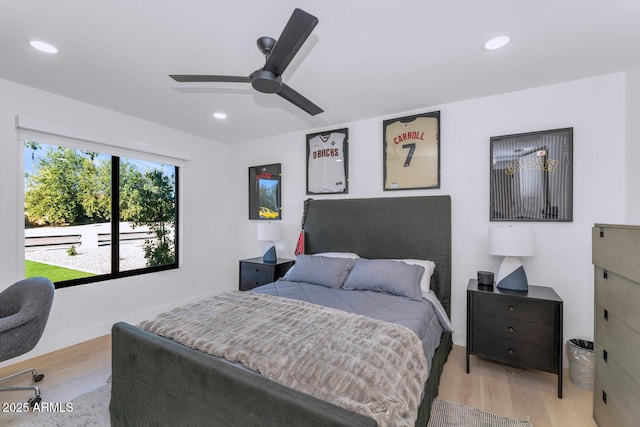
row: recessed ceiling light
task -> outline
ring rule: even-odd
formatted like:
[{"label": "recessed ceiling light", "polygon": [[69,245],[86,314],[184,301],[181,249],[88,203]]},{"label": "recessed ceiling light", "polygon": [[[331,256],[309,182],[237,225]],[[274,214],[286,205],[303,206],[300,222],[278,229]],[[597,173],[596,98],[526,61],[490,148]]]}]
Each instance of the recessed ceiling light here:
[{"label": "recessed ceiling light", "polygon": [[58,52],[58,49],[54,46],[48,43],[40,41],[34,40],[30,42],[30,45],[36,49],[47,53],[54,54]]},{"label": "recessed ceiling light", "polygon": [[508,34],[502,34],[493,37],[485,42],[483,46],[485,50],[494,50],[499,49],[507,45],[511,40],[512,36]]},{"label": "recessed ceiling light", "polygon": [[217,112],[213,114],[213,117],[220,120],[223,120],[227,118],[227,114],[222,112]]}]

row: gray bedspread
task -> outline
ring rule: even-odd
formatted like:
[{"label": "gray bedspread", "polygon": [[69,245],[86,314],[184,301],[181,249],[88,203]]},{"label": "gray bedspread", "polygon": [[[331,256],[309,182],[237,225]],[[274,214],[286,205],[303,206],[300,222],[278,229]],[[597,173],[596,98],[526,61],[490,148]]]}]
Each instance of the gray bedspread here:
[{"label": "gray bedspread", "polygon": [[235,362],[240,362],[247,367],[278,383],[358,413],[375,419],[380,427],[413,427],[415,423],[423,389],[428,376],[427,361],[422,353],[421,342],[415,334],[404,326],[303,301],[255,292],[236,292],[222,294],[163,313],[139,325],[145,330],[174,340],[194,349]]},{"label": "gray bedspread", "polygon": [[353,313],[364,315],[373,318],[405,326],[417,334],[422,343],[426,359],[431,362],[434,353],[440,342],[441,335],[444,329],[434,308],[429,301],[415,301],[410,299],[372,291],[354,291],[331,288],[305,283],[281,280],[255,288],[251,291],[300,300]]}]

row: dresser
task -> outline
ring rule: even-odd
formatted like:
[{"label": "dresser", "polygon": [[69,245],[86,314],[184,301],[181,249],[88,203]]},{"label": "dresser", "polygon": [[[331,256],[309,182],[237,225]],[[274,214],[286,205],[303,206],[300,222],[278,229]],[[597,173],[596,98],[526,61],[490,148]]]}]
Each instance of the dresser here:
[{"label": "dresser", "polygon": [[239,290],[244,291],[249,290],[262,285],[273,282],[284,275],[294,264],[296,260],[284,259],[278,258],[276,262],[264,262],[262,257],[239,260]]},{"label": "dresser", "polygon": [[562,398],[562,349],[563,301],[551,287],[529,286],[527,292],[501,290],[494,286],[481,286],[474,278],[468,282],[467,295],[467,337],[466,372],[469,373],[470,354],[519,367],[554,373],[558,375],[557,392],[558,397]]},{"label": "dresser", "polygon": [[600,426],[637,426],[640,421],[640,226],[596,224],[592,230],[592,244],[594,271],[595,306],[594,313],[595,332],[594,337],[595,366],[594,381],[593,412],[594,418]]}]

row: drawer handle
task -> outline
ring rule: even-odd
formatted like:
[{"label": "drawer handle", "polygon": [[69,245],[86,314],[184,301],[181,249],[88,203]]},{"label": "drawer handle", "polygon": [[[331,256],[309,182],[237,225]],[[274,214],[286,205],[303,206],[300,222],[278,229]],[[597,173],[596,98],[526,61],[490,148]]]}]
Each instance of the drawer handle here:
[{"label": "drawer handle", "polygon": [[512,312],[515,310],[514,306],[509,306],[508,309],[511,313]]},{"label": "drawer handle", "polygon": [[603,315],[604,319],[608,321],[608,310],[604,309]]},{"label": "drawer handle", "polygon": [[512,349],[510,347],[508,350],[508,354],[511,355],[512,355],[516,352]]},{"label": "drawer handle", "polygon": [[512,333],[514,332],[514,328],[512,327],[508,327],[508,332]]},{"label": "drawer handle", "polygon": [[607,404],[607,395],[605,391],[603,389],[602,394],[602,401],[605,403],[603,404]]},{"label": "drawer handle", "polygon": [[603,360],[606,362],[604,363],[608,363],[608,352],[605,350],[603,350]]}]

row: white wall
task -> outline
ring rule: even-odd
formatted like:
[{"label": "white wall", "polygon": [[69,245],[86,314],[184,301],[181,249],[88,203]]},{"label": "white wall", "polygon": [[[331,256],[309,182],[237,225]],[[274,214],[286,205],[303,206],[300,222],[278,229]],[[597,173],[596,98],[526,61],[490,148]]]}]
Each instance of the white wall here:
[{"label": "white wall", "polygon": [[640,157],[640,65],[626,73],[626,198],[627,202],[626,217],[626,222],[632,224],[640,224],[640,166],[639,168]]},{"label": "white wall", "polygon": [[[621,73],[518,92],[448,104],[338,125],[330,128],[349,127],[350,137],[350,193],[346,196],[313,196],[317,198],[398,196],[450,194],[452,198],[453,244],[453,322],[456,329],[455,342],[465,345],[465,292],[468,279],[481,269],[496,271],[501,259],[487,255],[488,201],[489,137],[500,135],[565,127],[574,127],[574,221],[570,223],[535,223],[538,255],[523,260],[532,284],[552,286],[565,301],[564,337],[592,337],[593,301],[590,230],[593,222],[618,223],[628,218],[640,218],[640,207],[631,202],[637,199],[639,173],[632,163],[638,157],[639,125],[626,127],[630,137],[625,146],[625,93],[629,110],[638,112],[640,70],[629,74],[630,86],[625,90],[625,75]],[[25,357],[30,357],[108,333],[113,322],[123,320],[134,323],[176,305],[213,293],[237,288],[239,259],[261,255],[262,244],[256,241],[256,221],[247,220],[248,166],[282,162],[284,240],[278,243],[279,256],[292,258],[299,229],[306,189],[305,133],[329,129],[314,129],[227,146],[155,124],[6,81],[0,80],[0,142],[4,147],[0,159],[0,290],[22,275],[22,211],[18,206],[18,184],[23,174],[14,124],[16,113],[63,125],[84,135],[96,135],[121,142],[142,141],[192,154],[190,163],[181,172],[182,265],[181,269],[58,290],[47,329],[39,345]],[[442,112],[442,189],[382,192],[382,119],[435,110]],[[625,148],[632,154],[625,171]]]},{"label": "white wall", "polygon": [[99,142],[116,143],[126,146],[142,141],[165,151],[178,151],[191,155],[191,159],[180,175],[181,265],[180,269],[56,290],[53,307],[45,333],[37,347],[23,358],[28,358],[108,333],[113,323],[122,320],[135,323],[181,303],[199,298],[204,295],[235,288],[232,275],[235,258],[226,250],[230,235],[228,227],[219,225],[228,223],[233,214],[228,210],[229,190],[224,178],[228,175],[229,146],[120,114],[0,79],[0,142],[2,149],[0,160],[0,291],[22,277],[24,256],[21,247],[23,241],[22,210],[19,206],[19,181],[23,175],[23,168],[19,161],[22,145],[17,141],[14,118],[17,114],[66,129],[74,136],[89,137]]},{"label": "white wall", "polygon": [[[591,264],[590,229],[595,222],[617,223],[625,220],[625,75],[620,73],[495,96],[442,105],[339,125],[330,128],[348,127],[350,135],[350,193],[346,196],[313,196],[317,198],[403,196],[449,194],[452,198],[452,292],[452,320],[456,330],[455,343],[465,344],[466,284],[480,270],[497,271],[500,259],[487,254],[487,237],[489,222],[489,140],[491,136],[568,127],[574,127],[574,221],[569,223],[534,223],[537,241],[537,256],[523,259],[530,283],[553,287],[564,300],[564,337],[593,337],[593,268]],[[330,129],[322,128],[235,144],[231,148],[231,206],[239,213],[235,220],[235,259],[261,255],[261,244],[256,241],[256,222],[247,219],[248,167],[268,163],[282,163],[283,240],[277,244],[279,256],[292,258],[300,226],[303,202],[306,198],[305,164],[305,133]],[[441,110],[441,189],[382,192],[382,119],[435,110]]]}]

